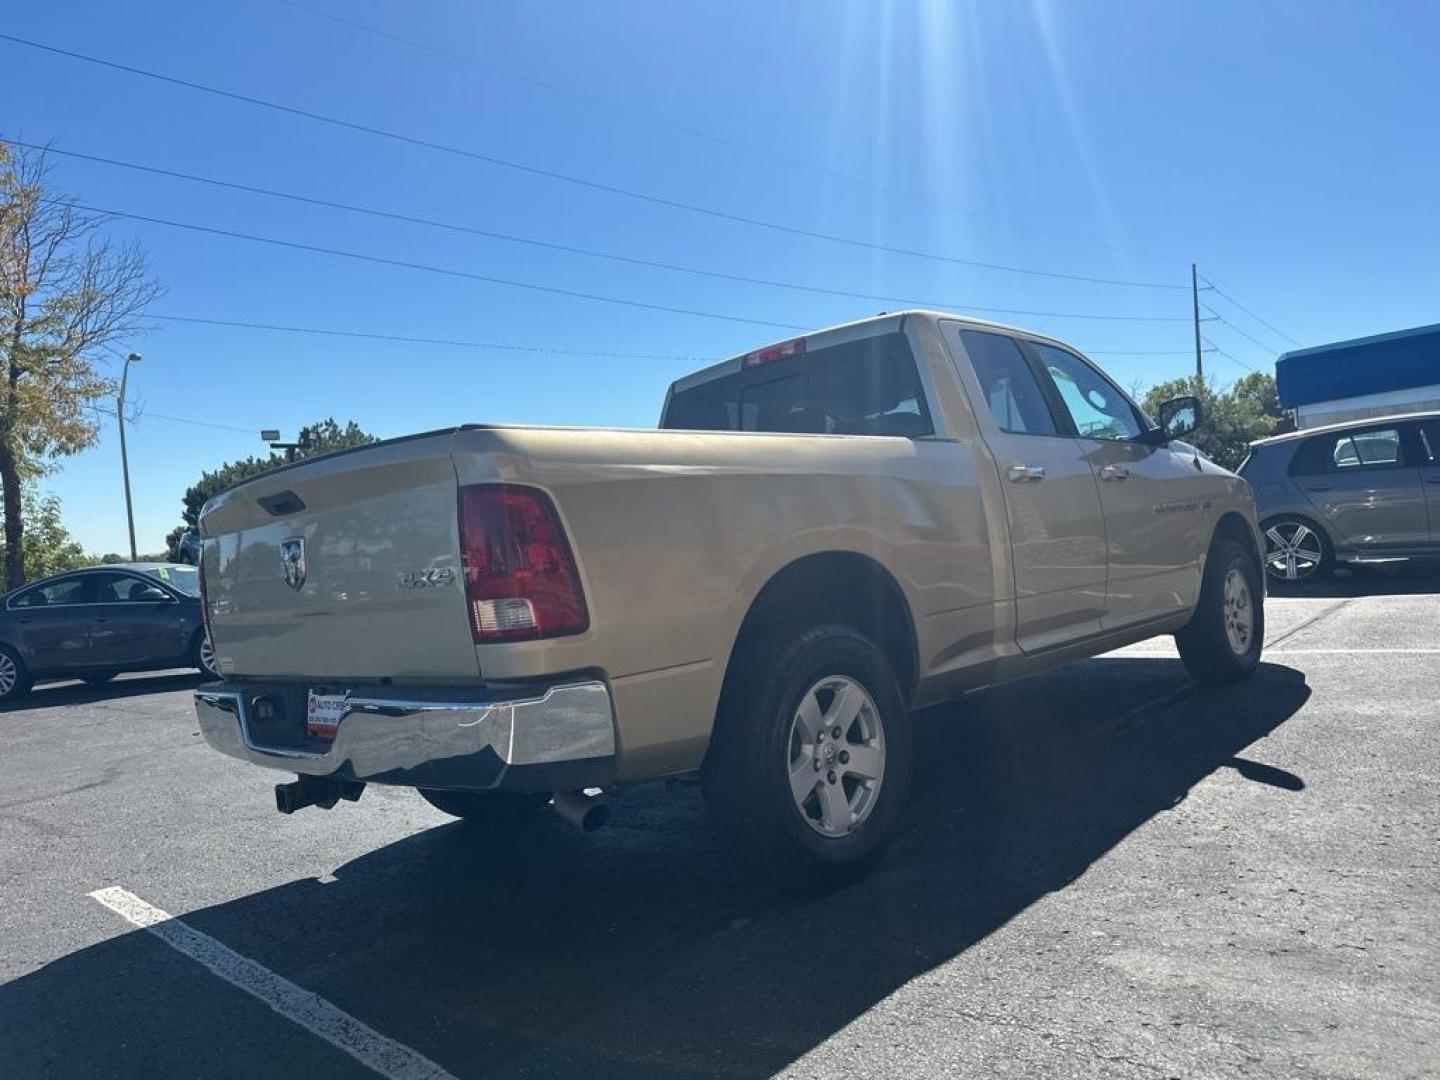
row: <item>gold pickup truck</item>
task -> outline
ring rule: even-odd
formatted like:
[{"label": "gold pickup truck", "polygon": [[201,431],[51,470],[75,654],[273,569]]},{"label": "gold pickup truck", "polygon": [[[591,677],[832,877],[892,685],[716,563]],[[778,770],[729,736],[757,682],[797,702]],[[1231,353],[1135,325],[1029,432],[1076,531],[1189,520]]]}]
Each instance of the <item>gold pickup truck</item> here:
[{"label": "gold pickup truck", "polygon": [[945,314],[921,311],[882,315],[759,349],[684,377],[671,386],[658,430],[464,425],[316,458],[254,478],[214,498],[201,517],[204,605],[221,679],[195,691],[203,735],[220,752],[299,776],[275,789],[281,811],[357,798],[366,782],[412,786],[443,812],[495,826],[553,807],[586,829],[603,821],[607,795],[639,781],[699,774],[708,808],[742,851],[787,887],[842,883],[876,861],[908,798],[912,750],[909,710],[1159,634],[1173,634],[1190,673],[1212,683],[1243,679],[1257,667],[1263,638],[1261,550],[1250,487],[1179,439],[1202,421],[1195,398],[1167,401],[1156,424],[1079,352],[1045,336]]}]

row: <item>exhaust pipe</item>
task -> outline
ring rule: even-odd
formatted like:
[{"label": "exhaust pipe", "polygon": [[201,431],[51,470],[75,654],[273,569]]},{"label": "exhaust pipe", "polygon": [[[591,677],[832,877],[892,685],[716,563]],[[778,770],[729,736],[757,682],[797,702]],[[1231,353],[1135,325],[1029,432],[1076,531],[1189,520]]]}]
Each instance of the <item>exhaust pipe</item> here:
[{"label": "exhaust pipe", "polygon": [[295,782],[275,785],[276,810],[287,815],[310,806],[317,806],[327,810],[333,808],[341,798],[353,802],[359,799],[365,787],[363,782],[338,780],[309,776],[299,776]]},{"label": "exhaust pipe", "polygon": [[553,799],[554,809],[562,819],[586,833],[596,832],[608,821],[611,805],[609,798],[602,793],[591,795],[581,791],[556,792]]}]

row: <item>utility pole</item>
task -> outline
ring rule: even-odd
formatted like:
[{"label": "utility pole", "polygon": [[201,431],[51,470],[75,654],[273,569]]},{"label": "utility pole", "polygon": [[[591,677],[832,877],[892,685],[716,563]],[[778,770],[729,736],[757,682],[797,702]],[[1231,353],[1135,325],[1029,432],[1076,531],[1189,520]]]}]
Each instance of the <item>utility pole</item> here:
[{"label": "utility pole", "polygon": [[129,367],[132,362],[138,362],[143,359],[140,353],[130,353],[127,358],[123,367],[117,402],[117,419],[122,459],[122,471],[129,537],[130,557],[132,562],[137,561],[137,554],[126,444],[125,423],[125,401]]},{"label": "utility pole", "polygon": [[1203,358],[1200,325],[1200,312],[1198,296],[1198,272],[1196,264],[1192,262],[1192,299],[1197,392],[1203,385]]}]

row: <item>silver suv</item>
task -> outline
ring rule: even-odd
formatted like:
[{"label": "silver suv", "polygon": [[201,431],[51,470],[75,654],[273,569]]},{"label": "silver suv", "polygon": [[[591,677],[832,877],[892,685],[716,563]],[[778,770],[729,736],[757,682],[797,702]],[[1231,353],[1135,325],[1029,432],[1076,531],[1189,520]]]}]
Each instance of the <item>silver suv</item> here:
[{"label": "silver suv", "polygon": [[1265,567],[1272,580],[1293,582],[1324,576],[1336,562],[1373,562],[1409,558],[1440,558],[1440,412],[1368,419],[1295,432],[1257,441],[1239,472],[1252,485],[1266,545]]}]

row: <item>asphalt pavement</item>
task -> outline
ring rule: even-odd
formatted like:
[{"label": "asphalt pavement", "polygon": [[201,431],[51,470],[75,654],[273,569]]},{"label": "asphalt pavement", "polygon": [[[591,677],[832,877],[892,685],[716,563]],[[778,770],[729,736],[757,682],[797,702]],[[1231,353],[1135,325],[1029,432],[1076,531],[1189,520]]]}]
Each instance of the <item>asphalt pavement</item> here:
[{"label": "asphalt pavement", "polygon": [[371,787],[358,803],[282,817],[272,807],[273,774],[219,756],[202,744],[190,706],[191,675],[125,678],[105,687],[47,686],[0,716],[0,1069],[4,1077],[730,1077],[735,1076],[1440,1077],[1440,743],[1440,585],[1379,576],[1271,597],[1265,663],[1251,682],[1222,690],[1194,686],[1162,639],[918,715],[917,802],[899,843],[871,879],[830,897],[778,899],[726,858],[707,828],[694,787],[650,785],[625,794],[605,831],[585,837],[548,814],[536,826],[500,834],[473,833],[406,792]]}]

